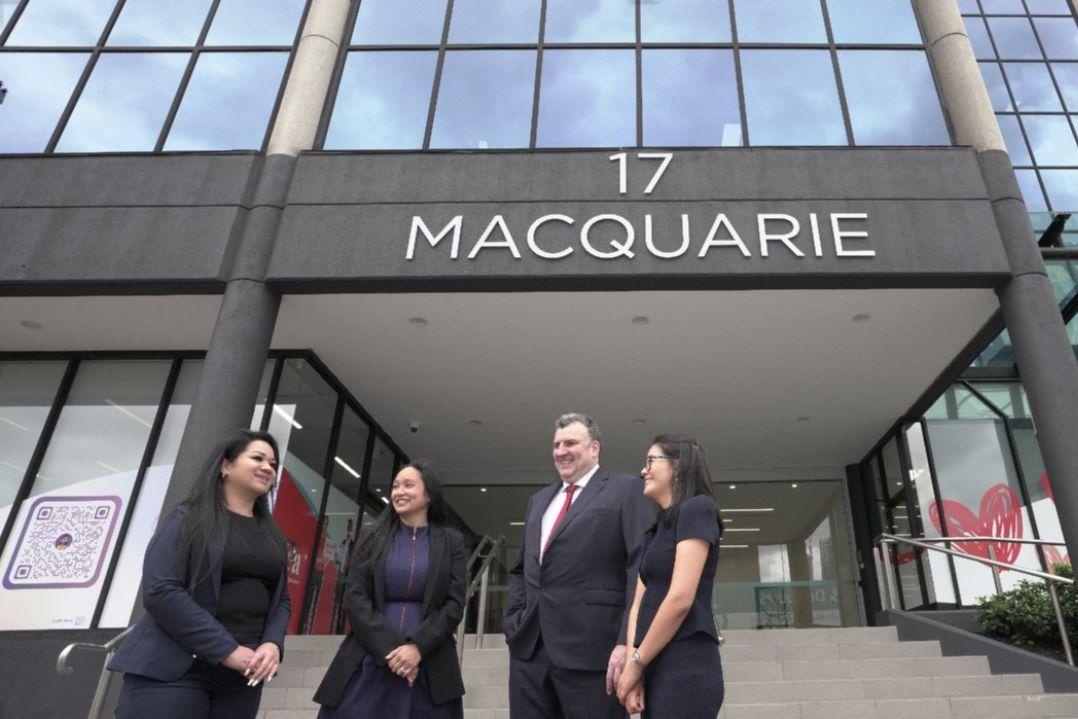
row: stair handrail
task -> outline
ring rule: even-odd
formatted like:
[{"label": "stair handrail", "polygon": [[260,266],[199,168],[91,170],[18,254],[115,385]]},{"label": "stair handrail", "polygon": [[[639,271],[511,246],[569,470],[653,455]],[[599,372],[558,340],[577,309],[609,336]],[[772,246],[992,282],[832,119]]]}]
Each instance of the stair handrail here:
[{"label": "stair handrail", "polygon": [[[1074,586],[1074,580],[1038,570],[1015,566],[997,560],[992,542],[1042,546],[1066,546],[1062,542],[1034,539],[1021,539],[985,536],[926,538],[915,539],[882,532],[873,543],[879,549],[888,546],[892,552],[876,551],[874,556],[878,576],[882,577],[885,597],[885,610],[895,609],[892,594],[897,597],[899,587],[891,585],[895,580],[893,571],[894,565],[891,555],[899,542],[919,548],[989,565],[993,575],[995,594],[999,597],[1003,592],[999,571],[1003,569],[1038,578],[1046,581],[1056,618],[1067,663],[1074,668],[1075,662],[1057,590],[1056,584]],[[935,546],[934,543],[962,543],[967,542],[988,542],[989,559],[975,557],[963,552],[944,547]],[[881,571],[880,562],[887,566]]]},{"label": "stair handrail", "polygon": [[69,676],[74,672],[74,668],[69,665],[69,659],[76,650],[86,650],[106,655],[103,663],[88,714],[86,719],[96,719],[100,718],[111,677],[111,672],[106,668],[116,648],[131,631],[134,627],[129,627],[102,644],[79,642],[72,643],[65,646],[58,656],[55,669],[59,676]]},{"label": "stair handrail", "polygon": [[[468,562],[468,576],[472,577],[465,593],[462,618],[457,631],[457,641],[458,661],[463,664],[465,625],[467,613],[471,598],[479,591],[479,603],[477,609],[476,636],[476,648],[482,648],[483,639],[485,632],[487,602],[489,591],[489,579],[491,566],[505,540],[504,534],[495,539],[486,534],[477,546]],[[473,577],[470,571],[478,559],[478,568]],[[484,547],[489,547],[484,553]]]}]

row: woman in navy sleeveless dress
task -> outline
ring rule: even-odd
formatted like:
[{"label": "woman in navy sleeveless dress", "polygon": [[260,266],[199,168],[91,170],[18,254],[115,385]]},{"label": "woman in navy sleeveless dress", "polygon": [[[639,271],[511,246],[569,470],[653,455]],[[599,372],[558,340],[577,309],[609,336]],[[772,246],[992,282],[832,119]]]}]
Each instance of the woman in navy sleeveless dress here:
[{"label": "woman in navy sleeveless dress", "polygon": [[648,451],[643,472],[645,494],[663,507],[655,526],[647,532],[636,594],[630,613],[627,642],[633,651],[618,684],[618,698],[631,713],[641,712],[645,719],[716,719],[725,693],[712,605],[712,593],[722,528],[703,451],[689,435],[662,435],[656,438]]}]

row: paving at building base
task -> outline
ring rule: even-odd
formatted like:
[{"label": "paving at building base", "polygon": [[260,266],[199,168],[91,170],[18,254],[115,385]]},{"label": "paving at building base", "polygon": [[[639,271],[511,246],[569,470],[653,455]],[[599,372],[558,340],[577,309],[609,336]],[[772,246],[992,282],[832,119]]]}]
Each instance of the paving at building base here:
[{"label": "paving at building base", "polygon": [[[977,656],[943,656],[938,641],[899,641],[894,627],[726,632],[722,653],[727,698],[717,719],[985,719],[1078,718],[1078,694],[1044,694],[1039,674],[992,675],[986,658]],[[264,692],[259,719],[315,719],[318,706],[310,700],[341,640],[338,636],[289,636],[281,673]],[[487,636],[482,649],[474,649],[474,637],[467,638],[462,668],[467,692],[464,698],[465,719],[509,719],[507,687],[509,658],[501,636]]]}]

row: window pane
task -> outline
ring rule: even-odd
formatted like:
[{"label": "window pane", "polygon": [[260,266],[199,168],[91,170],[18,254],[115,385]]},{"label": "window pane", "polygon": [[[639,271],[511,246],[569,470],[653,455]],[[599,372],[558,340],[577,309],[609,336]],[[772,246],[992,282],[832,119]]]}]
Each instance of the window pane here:
[{"label": "window pane", "polygon": [[[84,361],[80,366],[28,498],[21,508],[2,561],[7,591],[0,592],[0,629],[87,628],[117,539],[117,534],[158,408],[171,361],[133,361]],[[35,562],[42,551],[53,550],[48,562]],[[42,547],[43,535],[57,538]]]},{"label": "window pane", "polygon": [[31,0],[5,44],[8,46],[91,46],[96,44],[116,3],[115,0]]},{"label": "window pane", "polygon": [[1016,170],[1015,174],[1022,192],[1027,209],[1031,213],[1048,211],[1048,207],[1039,183],[1035,170]]},{"label": "window pane", "polygon": [[[950,141],[939,100],[925,53],[921,51],[861,51],[838,51],[839,59],[855,143],[863,145],[949,145]],[[886,84],[879,81],[881,77],[889,78]]]},{"label": "window pane", "polygon": [[569,42],[635,42],[636,30],[634,3],[623,0],[548,0],[546,10],[545,43]]},{"label": "window pane", "polygon": [[1078,210],[1078,170],[1043,170],[1041,173],[1044,183],[1053,211],[1058,212],[1072,212]]},{"label": "window pane", "polygon": [[0,367],[0,527],[6,521],[49,412],[66,366],[67,362],[1,362]]},{"label": "window pane", "polygon": [[1029,20],[1025,18],[1003,17],[994,17],[987,20],[993,38],[1000,57],[1004,59],[1040,59],[1042,55]]},{"label": "window pane", "polygon": [[1025,115],[1022,120],[1027,133],[1034,158],[1038,165],[1078,165],[1078,148],[1067,117],[1062,115],[1052,116]]},{"label": "window pane", "polygon": [[1072,111],[1078,111],[1078,64],[1072,63],[1052,63],[1052,71],[1058,83],[1068,110]]},{"label": "window pane", "polygon": [[502,0],[454,0],[448,41],[451,43],[536,43],[538,39],[541,5],[540,0],[515,0],[509,3]]},{"label": "window pane", "polygon": [[997,119],[1009,154],[1013,165],[1031,165],[1032,162],[1016,115],[999,115]]},{"label": "window pane", "polygon": [[641,29],[643,42],[729,42],[732,36],[728,2],[724,0],[653,0],[641,4]]},{"label": "window pane", "polygon": [[635,60],[633,50],[549,50],[544,53],[537,134],[537,147],[591,147],[630,146],[636,144]]},{"label": "window pane", "polygon": [[352,39],[352,44],[439,44],[443,33],[446,9],[446,0],[364,0],[360,4]]},{"label": "window pane", "polygon": [[979,66],[994,110],[998,112],[1003,111],[1012,111],[1010,99],[1000,66],[993,62],[980,62]]},{"label": "window pane", "polygon": [[417,149],[422,148],[437,56],[437,52],[350,52],[347,58],[325,144],[325,148],[374,149]]},{"label": "window pane", "polygon": [[979,17],[967,17],[965,21],[968,36],[974,51],[975,55],[978,59],[994,59],[996,56],[983,19]]},{"label": "window pane", "polygon": [[157,0],[126,0],[116,24],[109,35],[108,45],[193,46],[196,42],[211,4],[210,0],[172,0],[168,3]]},{"label": "window pane", "polygon": [[0,152],[43,152],[87,61],[89,53],[38,53],[0,52],[0,76],[8,93],[0,107]]},{"label": "window pane", "polygon": [[293,44],[304,7],[304,0],[221,0],[206,39],[206,45],[276,45],[289,46]]},{"label": "window pane", "polygon": [[655,50],[643,50],[643,108],[644,144],[651,146],[738,146],[742,144],[742,137],[736,78],[732,52],[725,50]]},{"label": "window pane", "polygon": [[1067,0],[1025,0],[1030,13],[1035,15],[1040,14],[1047,14],[1070,15],[1071,11]]},{"label": "window pane", "polygon": [[910,0],[874,0],[870,3],[863,0],[828,0],[827,4],[834,40],[839,43],[921,43],[922,39]]},{"label": "window pane", "polygon": [[1035,18],[1034,22],[1039,36],[1044,46],[1047,57],[1051,59],[1078,59],[1078,29],[1073,18]]},{"label": "window pane", "polygon": [[980,9],[978,6],[977,0],[958,0],[959,9],[962,14],[980,14]]},{"label": "window pane", "polygon": [[1040,111],[1060,111],[1062,107],[1045,63],[1004,63],[1004,69],[1019,112]]},{"label": "window pane", "polygon": [[186,53],[117,53],[101,55],[57,146],[57,152],[147,151],[153,149],[189,57]]},{"label": "window pane", "polygon": [[825,43],[827,39],[820,3],[803,0],[735,0],[739,42],[774,42],[779,43],[810,42]]},{"label": "window pane", "polygon": [[529,145],[534,92],[536,52],[528,50],[510,51],[451,51],[446,53],[431,140],[431,147],[480,149],[504,147],[524,148]]},{"label": "window pane", "polygon": [[847,140],[840,107],[830,53],[822,50],[746,50],[741,52],[741,61],[750,145],[846,145]]},{"label": "window pane", "polygon": [[207,52],[200,55],[165,145],[164,150],[216,150],[255,149],[261,147],[267,123],[275,101],[288,55],[284,52],[265,53],[257,52],[233,53],[217,53]]},{"label": "window pane", "polygon": [[1025,15],[1025,8],[1023,7],[1022,0],[980,0],[985,14],[1004,14]]}]

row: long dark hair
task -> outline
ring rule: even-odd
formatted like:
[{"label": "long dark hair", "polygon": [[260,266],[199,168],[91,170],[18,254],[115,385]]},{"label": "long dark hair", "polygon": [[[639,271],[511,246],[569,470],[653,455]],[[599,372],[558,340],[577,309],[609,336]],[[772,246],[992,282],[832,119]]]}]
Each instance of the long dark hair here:
[{"label": "long dark hair", "polygon": [[[208,565],[204,562],[208,551],[212,546],[222,553],[228,539],[228,510],[224,500],[221,466],[225,461],[234,462],[252,442],[261,441],[269,445],[280,463],[277,441],[270,433],[243,429],[235,432],[223,441],[181,505],[186,509],[181,532],[181,556],[186,556],[190,589],[207,577],[219,557],[213,557]],[[272,517],[267,493],[254,501],[253,515],[269,541],[285,556],[287,539]]]},{"label": "long dark hair", "polygon": [[[693,436],[686,434],[663,434],[654,438],[652,444],[660,447],[665,455],[673,460],[674,480],[672,490],[673,494],[670,506],[660,513],[660,518],[668,527],[673,525],[682,504],[693,497],[701,495],[715,499],[712,487],[712,479],[707,465],[704,451]],[[721,533],[722,525],[716,504],[716,517]]]},{"label": "long dark hair", "polygon": [[[365,568],[370,567],[387,548],[401,523],[399,516],[390,502],[384,509],[368,530],[364,530],[363,536],[358,543],[350,565]],[[428,525],[446,526],[449,518],[449,508],[444,496],[443,486],[437,470],[429,460],[417,459],[405,465],[400,469],[411,468],[417,471],[421,476],[426,494],[430,501],[428,508]]]}]

